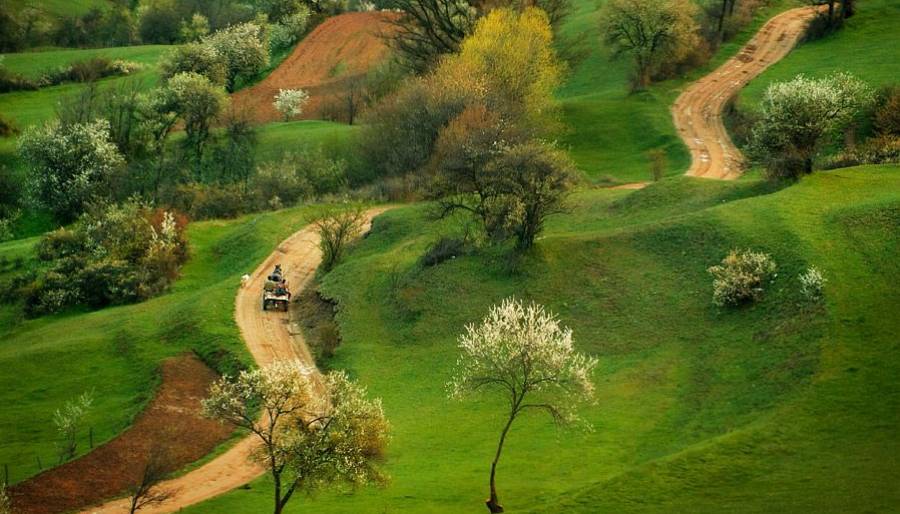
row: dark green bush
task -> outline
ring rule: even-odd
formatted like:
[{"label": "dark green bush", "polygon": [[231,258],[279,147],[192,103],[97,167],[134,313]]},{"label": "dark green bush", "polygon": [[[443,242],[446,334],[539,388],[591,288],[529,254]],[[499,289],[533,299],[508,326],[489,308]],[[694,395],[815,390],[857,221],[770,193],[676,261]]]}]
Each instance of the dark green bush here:
[{"label": "dark green bush", "polygon": [[56,312],[72,305],[83,305],[93,308],[140,301],[161,293],[176,277],[180,266],[187,258],[187,245],[184,235],[186,219],[172,212],[154,209],[131,201],[121,206],[96,206],[86,213],[69,229],[61,229],[47,234],[36,247],[37,257],[48,265],[27,283],[19,279],[11,283],[4,294],[5,298],[25,297],[25,312],[31,316]]},{"label": "dark green bush", "polygon": [[464,238],[442,237],[437,241],[430,245],[421,259],[421,264],[427,267],[434,266],[446,261],[465,254],[467,250],[467,243]]}]

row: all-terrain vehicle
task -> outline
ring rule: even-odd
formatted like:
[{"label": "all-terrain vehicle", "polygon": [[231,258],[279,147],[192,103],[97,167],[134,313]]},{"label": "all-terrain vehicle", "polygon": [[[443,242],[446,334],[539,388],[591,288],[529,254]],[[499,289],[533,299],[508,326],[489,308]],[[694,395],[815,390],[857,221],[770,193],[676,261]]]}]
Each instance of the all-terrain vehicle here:
[{"label": "all-terrain vehicle", "polygon": [[275,270],[269,275],[263,289],[262,298],[262,309],[268,311],[270,307],[278,310],[287,311],[291,297],[291,293],[283,276],[283,272],[280,264],[275,266]]}]

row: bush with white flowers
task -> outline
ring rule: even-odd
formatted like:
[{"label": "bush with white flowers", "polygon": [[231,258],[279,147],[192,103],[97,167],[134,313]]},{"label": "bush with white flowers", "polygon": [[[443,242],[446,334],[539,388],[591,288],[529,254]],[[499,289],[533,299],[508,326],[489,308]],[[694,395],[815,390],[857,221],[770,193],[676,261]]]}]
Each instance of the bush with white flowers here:
[{"label": "bush with white flowers", "polygon": [[275,95],[273,104],[276,109],[282,114],[284,121],[288,121],[292,118],[298,116],[303,112],[303,108],[309,100],[309,95],[304,89],[280,89],[279,92]]},{"label": "bush with white flowers", "polygon": [[58,222],[65,223],[73,221],[83,210],[85,205],[94,199],[114,171],[125,164],[124,158],[111,138],[109,121],[97,120],[92,122],[63,125],[55,122],[32,128],[25,132],[19,140],[18,147],[19,154],[29,170],[28,180],[32,201],[36,206],[50,210]]},{"label": "bush with white flowers", "polygon": [[713,284],[713,303],[719,306],[731,306],[750,301],[756,301],[761,298],[765,282],[775,276],[776,266],[770,255],[750,250],[740,250],[734,249],[722,261],[720,265],[709,267],[708,272],[714,277]]},{"label": "bush with white flowers", "polygon": [[827,281],[824,277],[819,269],[814,266],[810,266],[806,271],[799,276],[800,286],[802,295],[809,301],[817,301],[822,299],[824,286]]}]

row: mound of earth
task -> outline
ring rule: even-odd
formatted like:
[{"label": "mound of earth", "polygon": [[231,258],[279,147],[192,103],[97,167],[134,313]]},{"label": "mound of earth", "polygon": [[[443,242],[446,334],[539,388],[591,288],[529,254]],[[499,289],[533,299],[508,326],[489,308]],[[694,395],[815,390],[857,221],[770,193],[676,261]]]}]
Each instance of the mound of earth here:
[{"label": "mound of earth", "polygon": [[260,122],[280,120],[280,115],[272,105],[274,97],[280,89],[304,89],[309,93],[310,99],[301,118],[320,118],[324,106],[331,102],[339,102],[356,80],[365,75],[372,66],[385,58],[389,50],[385,35],[392,27],[390,20],[395,14],[387,12],[353,12],[331,17],[314,29],[304,40],[300,42],[289,57],[265,79],[252,87],[237,92],[232,96],[235,106],[251,114],[254,119]]},{"label": "mound of earth", "polygon": [[82,457],[46,471],[11,488],[14,512],[22,514],[51,514],[72,511],[123,493],[129,486],[139,480],[148,456],[155,444],[163,442],[170,467],[175,470],[204,456],[229,437],[231,431],[220,423],[203,417],[200,412],[200,402],[217,375],[193,354],[166,360],[162,366],[162,384],[156,396],[132,426],[119,436]]}]

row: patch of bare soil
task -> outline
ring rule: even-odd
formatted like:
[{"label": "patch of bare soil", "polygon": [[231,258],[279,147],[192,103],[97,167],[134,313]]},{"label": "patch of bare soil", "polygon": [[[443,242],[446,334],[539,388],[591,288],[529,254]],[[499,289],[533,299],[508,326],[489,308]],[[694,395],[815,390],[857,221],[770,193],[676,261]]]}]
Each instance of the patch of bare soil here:
[{"label": "patch of bare soil", "polygon": [[122,493],[132,484],[139,480],[149,454],[155,447],[164,450],[172,471],[201,458],[230,436],[231,431],[222,424],[202,417],[200,402],[217,375],[194,355],[189,354],[164,361],[162,367],[162,384],[156,396],[131,427],[117,437],[80,458],[51,469],[11,488],[14,512],[22,514],[51,514],[72,511]]},{"label": "patch of bare soil", "polygon": [[390,20],[394,13],[384,12],[352,12],[328,18],[299,43],[290,56],[264,80],[249,88],[237,92],[232,97],[234,105],[240,110],[247,112],[258,122],[278,121],[281,117],[272,104],[274,97],[280,89],[304,89],[309,93],[310,99],[301,118],[318,118],[327,103],[341,101],[344,95],[372,66],[385,58],[389,50],[384,36],[392,29]]},{"label": "patch of bare soil", "polygon": [[723,122],[723,112],[726,105],[744,86],[770,66],[788,54],[803,35],[808,24],[816,12],[816,7],[802,7],[787,11],[770,19],[736,56],[730,59],[713,72],[688,86],[675,102],[672,109],[675,126],[691,153],[692,163],[686,174],[692,176],[721,179],[734,179],[740,176],[744,167],[743,156],[730,139]]}]

